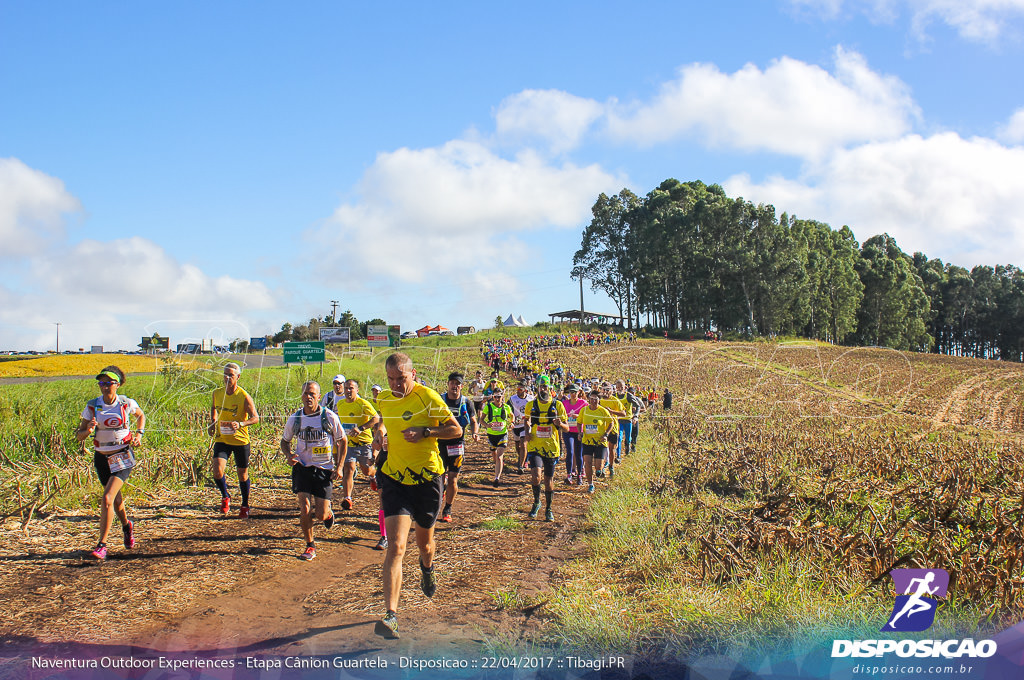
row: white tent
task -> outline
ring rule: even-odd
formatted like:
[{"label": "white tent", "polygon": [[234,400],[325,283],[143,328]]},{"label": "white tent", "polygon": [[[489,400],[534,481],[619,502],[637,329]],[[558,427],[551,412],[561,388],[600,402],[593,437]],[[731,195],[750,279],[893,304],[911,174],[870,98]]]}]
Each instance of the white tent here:
[{"label": "white tent", "polygon": [[522,315],[519,315],[516,320],[518,325],[524,327],[529,325],[525,322],[525,321]]},{"label": "white tent", "polygon": [[521,322],[521,315],[518,320],[514,315],[510,314],[507,318],[503,323],[504,326],[526,326],[525,322]]}]

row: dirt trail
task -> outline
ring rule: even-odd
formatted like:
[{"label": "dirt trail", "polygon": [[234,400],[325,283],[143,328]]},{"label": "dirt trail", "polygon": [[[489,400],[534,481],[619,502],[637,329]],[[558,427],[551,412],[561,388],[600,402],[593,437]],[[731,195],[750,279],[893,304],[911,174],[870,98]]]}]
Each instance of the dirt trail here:
[{"label": "dirt trail", "polygon": [[[317,559],[303,563],[296,504],[285,478],[256,476],[251,519],[224,518],[214,508],[218,495],[213,488],[194,489],[146,502],[137,492],[129,502],[140,544],[131,552],[122,549],[116,523],[110,558],[102,564],[84,558],[96,538],[96,514],[59,512],[29,524],[25,534],[14,520],[7,520],[0,555],[0,600],[6,602],[0,620],[0,657],[15,658],[33,649],[71,644],[99,649],[124,646],[155,653],[178,651],[224,657],[237,654],[310,655],[424,649],[443,654],[456,649],[480,651],[482,644],[513,643],[532,639],[538,633],[545,594],[557,583],[559,563],[583,551],[579,533],[589,498],[579,486],[557,485],[554,523],[526,519],[532,497],[527,476],[507,476],[503,487],[492,488],[490,455],[483,444],[470,444],[452,524],[437,524],[439,590],[431,601],[419,591],[418,555],[411,538],[399,611],[402,640],[385,641],[373,634],[373,625],[382,612],[381,553],[373,548],[378,538],[376,496],[362,479],[357,483],[355,511],[341,512],[336,488],[334,508],[340,521],[329,534],[317,523]],[[492,529],[486,520],[508,516],[523,523],[512,529]],[[518,606],[501,608],[494,596],[505,592]]]}]

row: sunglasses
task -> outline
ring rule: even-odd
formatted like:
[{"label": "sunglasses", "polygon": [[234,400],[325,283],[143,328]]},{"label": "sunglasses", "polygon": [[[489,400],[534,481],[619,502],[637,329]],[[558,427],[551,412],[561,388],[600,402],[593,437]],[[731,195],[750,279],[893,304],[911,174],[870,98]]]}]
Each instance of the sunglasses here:
[{"label": "sunglasses", "polygon": [[114,381],[97,381],[98,385],[101,386],[108,386],[120,384],[118,382]]}]

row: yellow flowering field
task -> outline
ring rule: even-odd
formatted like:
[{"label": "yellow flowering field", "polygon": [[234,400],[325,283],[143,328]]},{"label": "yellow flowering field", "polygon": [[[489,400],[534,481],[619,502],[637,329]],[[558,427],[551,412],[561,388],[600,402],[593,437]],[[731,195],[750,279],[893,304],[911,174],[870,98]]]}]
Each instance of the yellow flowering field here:
[{"label": "yellow flowering field", "polygon": [[[0,361],[0,378],[17,377],[68,376],[93,376],[106,366],[117,365],[126,373],[150,373],[159,371],[164,362],[161,358],[152,356],[113,354],[84,354],[80,355],[51,355],[19,360]],[[197,367],[201,365],[194,361],[183,361],[175,359],[175,364],[185,367]]]}]

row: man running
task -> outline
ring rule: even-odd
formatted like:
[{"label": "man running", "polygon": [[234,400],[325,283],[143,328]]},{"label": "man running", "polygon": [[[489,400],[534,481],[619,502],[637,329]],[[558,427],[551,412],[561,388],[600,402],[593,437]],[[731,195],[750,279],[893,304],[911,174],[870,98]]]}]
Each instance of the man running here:
[{"label": "man running", "polygon": [[496,381],[490,389],[489,401],[484,404],[482,418],[494,464],[495,475],[491,485],[498,487],[501,483],[501,477],[503,470],[503,458],[507,443],[508,432],[513,426],[513,412],[511,407],[503,402],[504,386],[500,381]]},{"label": "man running", "polygon": [[387,458],[381,463],[380,474],[381,498],[389,543],[383,567],[383,585],[386,614],[374,627],[377,634],[390,639],[398,638],[397,608],[402,584],[402,567],[409,531],[413,526],[419,554],[422,593],[431,598],[437,589],[433,563],[435,550],[434,527],[442,496],[442,475],[445,468],[438,449],[438,439],[450,439],[460,436],[462,428],[438,393],[416,382],[416,373],[410,358],[402,353],[392,353],[384,363],[390,390],[380,393],[378,405],[389,440]]},{"label": "man running", "polygon": [[622,404],[624,415],[618,419],[619,432],[618,447],[616,452],[609,452],[614,455],[616,463],[620,463],[622,458],[630,453],[635,439],[633,428],[639,414],[643,407],[641,402],[632,391],[627,391],[625,382],[620,379],[615,382],[615,398]]},{"label": "man running", "polygon": [[359,384],[355,379],[348,379],[344,384],[344,398],[334,404],[334,408],[346,433],[348,441],[347,451],[343,466],[342,481],[343,498],[341,502],[342,510],[353,510],[353,493],[355,473],[357,465],[364,475],[371,477],[375,475],[373,454],[371,450],[373,435],[373,429],[380,420],[372,404],[367,400],[360,397],[358,392]]},{"label": "man running", "polygon": [[475,379],[468,384],[468,393],[473,403],[476,414],[476,419],[477,426],[479,426],[482,407],[485,400],[485,393],[486,383],[480,370],[476,370]]},{"label": "man running", "polygon": [[223,373],[224,387],[215,389],[213,393],[208,433],[214,437],[212,470],[215,484],[222,494],[220,513],[229,513],[230,499],[225,475],[227,460],[232,455],[236,464],[241,502],[238,518],[249,518],[250,482],[248,472],[250,449],[248,426],[258,423],[259,419],[253,399],[238,383],[242,368],[236,363],[232,362],[225,365]]},{"label": "man running", "polygon": [[568,431],[567,418],[563,403],[552,398],[550,380],[545,374],[538,379],[537,388],[537,397],[525,407],[527,431],[525,435],[529,452],[531,480],[534,501],[528,516],[532,519],[537,517],[540,507],[541,473],[543,473],[546,507],[545,520],[551,522],[554,518],[552,504],[554,485],[553,481],[555,465],[559,459],[561,434]]},{"label": "man running", "polygon": [[444,522],[452,522],[451,510],[458,491],[458,479],[465,453],[465,433],[467,426],[472,425],[471,432],[474,442],[478,441],[478,426],[474,404],[462,394],[464,375],[457,371],[448,376],[447,389],[444,400],[463,430],[458,438],[439,440],[438,445],[444,462],[446,482],[444,495],[445,504],[439,519]]},{"label": "man running", "polygon": [[517,467],[513,469],[518,475],[523,473],[527,458],[527,449],[525,435],[524,411],[526,404],[534,397],[527,391],[527,382],[524,378],[517,382],[516,393],[510,396],[509,403],[513,410],[515,424],[512,431],[513,438],[517,454]]},{"label": "man running", "polygon": [[[280,447],[292,469],[292,491],[297,494],[300,517],[300,527],[307,546],[300,559],[309,561],[316,557],[313,527],[315,518],[321,519],[328,530],[333,526],[335,519],[330,509],[333,481],[338,479],[342,462],[345,458],[347,446],[346,436],[337,415],[333,411],[320,406],[320,386],[314,381],[307,381],[302,389],[303,408],[290,415],[286,421]],[[292,439],[297,439],[295,450],[291,446]]]},{"label": "man running", "polygon": [[337,413],[336,405],[345,398],[344,387],[346,380],[345,376],[340,374],[332,377],[332,390],[324,394],[320,405]]},{"label": "man running", "polygon": [[[620,401],[612,395],[613,384],[605,382],[601,387],[601,394],[600,405],[607,409],[611,415],[615,416],[620,419],[625,417],[625,412],[624,407]],[[608,453],[606,463],[610,477],[614,477],[614,457],[617,450],[619,435],[619,428],[618,421],[616,421],[613,430],[608,436]],[[604,467],[602,467],[596,473],[599,478],[604,478]]]}]

